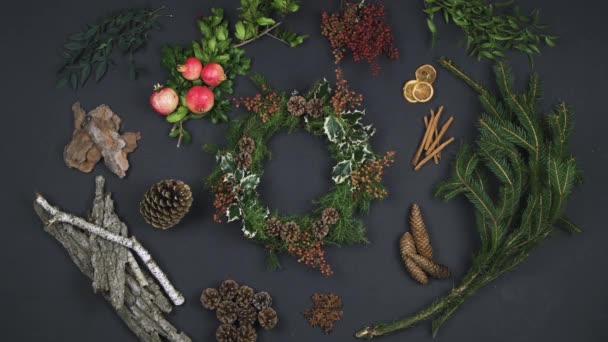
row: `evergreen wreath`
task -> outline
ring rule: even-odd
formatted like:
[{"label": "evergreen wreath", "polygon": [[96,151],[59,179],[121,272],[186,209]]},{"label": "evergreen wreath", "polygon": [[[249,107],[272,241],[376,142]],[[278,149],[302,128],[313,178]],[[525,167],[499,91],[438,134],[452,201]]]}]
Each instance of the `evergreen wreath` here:
[{"label": "evergreen wreath", "polygon": [[[216,153],[218,165],[206,182],[215,193],[214,207],[218,210],[213,219],[220,223],[225,216],[227,222],[241,220],[243,233],[246,237],[264,245],[269,254],[269,267],[273,269],[279,266],[278,254],[287,253],[297,257],[298,261],[327,275],[334,273],[324,257],[323,245],[344,245],[366,242],[364,224],[353,216],[357,213],[367,213],[372,199],[386,198],[387,192],[382,183],[384,169],[394,161],[394,151],[379,155],[373,151],[369,141],[375,132],[374,127],[361,123],[366,111],[359,109],[362,97],[349,89],[339,70],[336,70],[337,82],[334,90],[327,80],[320,81],[306,94],[295,93],[288,95],[271,89],[261,76],[254,76],[252,80],[259,86],[261,93],[249,98],[235,100],[237,106],[244,105],[250,114],[232,122],[228,132],[228,147],[205,146],[209,152]],[[311,214],[304,216],[283,216],[270,210],[261,200],[257,189],[263,172],[263,163],[270,155],[267,143],[277,132],[286,130],[290,132],[298,129],[302,129],[316,136],[322,136],[327,139],[329,152],[336,163],[332,171],[333,189],[318,200],[318,206]]]}]

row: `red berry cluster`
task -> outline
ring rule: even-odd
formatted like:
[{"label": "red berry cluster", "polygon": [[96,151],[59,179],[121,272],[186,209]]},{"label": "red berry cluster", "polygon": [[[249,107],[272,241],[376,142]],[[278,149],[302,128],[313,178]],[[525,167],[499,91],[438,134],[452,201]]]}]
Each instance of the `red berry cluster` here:
[{"label": "red berry cluster", "polygon": [[229,207],[236,201],[236,197],[233,192],[233,188],[232,185],[226,182],[221,182],[214,188],[215,192],[213,205],[216,210],[216,212],[213,217],[214,221],[220,223],[222,222],[221,218],[226,214]]},{"label": "red berry cluster", "polygon": [[239,108],[243,104],[248,111],[257,113],[260,115],[263,122],[267,122],[273,114],[279,112],[281,105],[281,96],[277,92],[271,91],[266,91],[266,89],[261,89],[264,90],[264,94],[257,94],[253,96],[244,98],[240,98],[234,99],[235,107]]},{"label": "red berry cluster", "polygon": [[315,238],[308,231],[301,233],[297,240],[288,246],[288,252],[298,258],[298,262],[314,269],[318,269],[323,275],[328,276],[332,275],[333,271],[331,267],[325,259],[325,253],[323,249],[323,241]]},{"label": "red berry cluster", "polygon": [[391,165],[394,161],[395,151],[388,151],[383,158],[368,161],[360,168],[352,172],[351,179],[353,185],[356,190],[363,193],[372,198],[380,199],[385,198],[388,194],[386,190],[382,185],[382,181],[385,168]]},{"label": "red berry cluster", "polygon": [[329,14],[325,12],[322,15],[322,22],[321,26],[322,34],[327,37],[331,45],[336,64],[342,60],[347,49],[351,50],[355,61],[367,61],[370,65],[374,76],[378,74],[380,68],[376,61],[377,57],[383,54],[392,59],[399,59],[399,50],[393,46],[394,39],[391,28],[388,24],[385,17],[385,9],[383,4],[374,4],[360,1],[354,2],[346,1],[341,12]]},{"label": "red berry cluster", "polygon": [[346,109],[354,109],[359,107],[362,105],[363,97],[362,95],[357,93],[349,88],[347,80],[343,76],[341,69],[337,68],[335,72],[336,72],[336,85],[334,93],[331,100],[335,113],[339,115]]}]

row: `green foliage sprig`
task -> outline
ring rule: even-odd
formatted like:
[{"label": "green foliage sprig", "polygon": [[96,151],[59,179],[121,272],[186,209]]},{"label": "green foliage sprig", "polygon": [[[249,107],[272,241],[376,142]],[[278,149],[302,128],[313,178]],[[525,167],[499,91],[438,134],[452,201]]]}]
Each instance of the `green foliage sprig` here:
[{"label": "green foliage sprig", "polygon": [[[231,104],[227,96],[233,94],[233,82],[237,75],[246,75],[250,71],[251,59],[246,56],[242,47],[264,36],[269,36],[279,40],[292,47],[299,46],[307,36],[294,33],[280,28],[285,15],[299,11],[298,0],[241,0],[241,6],[239,10],[239,20],[231,30],[222,8],[212,8],[210,15],[197,20],[197,26],[204,37],[199,41],[194,41],[191,46],[187,47],[165,45],[162,49],[162,65],[171,73],[166,85],[176,90],[182,99],[182,103],[175,113],[168,116],[167,121],[173,124],[169,135],[187,144],[191,139],[191,135],[184,127],[184,123],[189,120],[209,117],[213,123],[226,122],[228,118],[227,112],[231,111]],[[187,58],[192,56],[196,57],[204,64],[211,62],[219,63],[224,69],[227,79],[216,87],[211,87],[215,98],[215,103],[211,111],[202,115],[190,113],[185,105],[184,95],[193,85],[203,85],[200,79],[192,81],[187,80],[176,70],[176,66],[183,63]]]},{"label": "green foliage sprig", "polygon": [[87,25],[85,30],[68,37],[68,41],[65,45],[62,54],[66,61],[59,70],[57,85],[61,87],[69,84],[74,90],[86,83],[93,74],[96,83],[102,79],[113,62],[111,57],[115,48],[127,56],[129,68],[129,79],[137,78],[138,69],[135,63],[134,54],[144,47],[152,30],[160,28],[159,18],[172,15],[163,14],[164,7],[154,10],[146,8],[142,9],[125,9],[117,11],[105,17],[98,19],[95,23]]},{"label": "green foliage sprig", "polygon": [[[569,151],[569,138],[572,127],[572,111],[565,103],[561,103],[548,115],[542,114],[539,104],[541,95],[539,78],[532,74],[527,92],[516,94],[513,88],[512,73],[507,65],[499,62],[495,67],[496,81],[501,94],[497,97],[466,75],[449,60],[440,59],[442,66],[472,86],[479,96],[484,111],[478,123],[479,136],[475,146],[463,146],[457,155],[451,178],[439,186],[436,195],[448,200],[463,194],[468,199],[475,209],[481,247],[473,259],[471,267],[460,284],[448,294],[412,316],[389,323],[380,323],[363,329],[355,335],[360,338],[372,338],[410,327],[422,321],[432,319],[433,336],[459,307],[482,287],[522,263],[535,248],[559,226],[571,232],[581,231],[565,217],[563,211],[567,199],[576,184],[580,182],[579,171],[574,157]],[[498,189],[488,186],[490,177],[497,181]]]},{"label": "green foliage sprig", "polygon": [[540,45],[545,44],[551,47],[555,45],[556,37],[543,33],[545,26],[539,24],[539,11],[533,11],[531,15],[522,15],[518,7],[513,7],[513,1],[489,4],[486,0],[424,0],[426,7],[424,11],[427,15],[427,25],[435,40],[437,33],[435,22],[435,16],[442,16],[446,23],[452,22],[457,26],[461,28],[466,38],[466,48],[471,56],[475,56],[479,59],[484,58],[493,60],[502,59],[508,50],[516,50],[527,54],[531,61],[535,54],[540,54]]}]

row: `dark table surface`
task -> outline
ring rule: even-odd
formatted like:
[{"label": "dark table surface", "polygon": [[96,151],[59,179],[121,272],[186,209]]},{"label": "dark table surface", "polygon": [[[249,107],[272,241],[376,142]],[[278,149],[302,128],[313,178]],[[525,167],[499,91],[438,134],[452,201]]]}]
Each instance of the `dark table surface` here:
[{"label": "dark table surface", "polygon": [[[55,71],[61,61],[59,53],[66,36],[108,11],[125,6],[160,5],[161,1],[61,1],[15,1],[3,4],[1,36],[3,119],[1,212],[2,232],[0,255],[5,267],[0,285],[3,307],[0,316],[3,341],[136,341],[105,300],[92,292],[90,281],[81,274],[58,243],[44,233],[30,203],[38,190],[66,210],[84,215],[91,205],[95,174],[105,175],[116,202],[118,212],[141,242],[147,246],[188,300],[168,318],[196,341],[212,341],[217,323],[214,315],[201,309],[198,299],[201,290],[229,277],[271,293],[281,320],[278,330],[261,333],[260,341],[350,341],[355,330],[373,321],[392,319],[416,311],[448,291],[462,278],[478,245],[472,208],[462,199],[446,203],[433,198],[432,187],[446,177],[457,145],[449,147],[440,166],[430,165],[415,174],[408,163],[421,136],[421,118],[429,109],[443,104],[456,119],[450,132],[461,142],[473,139],[475,121],[481,109],[473,91],[441,69],[431,104],[409,105],[401,98],[401,88],[417,66],[434,61],[441,55],[449,56],[480,81],[491,82],[490,65],[465,56],[460,34],[454,27],[438,26],[442,35],[435,49],[430,47],[421,1],[385,1],[402,58],[393,62],[383,61],[380,75],[373,78],[367,66],[348,59],[341,65],[353,88],[363,93],[369,121],[379,130],[372,142],[377,151],[396,150],[398,160],[385,176],[390,196],[373,204],[371,212],[364,218],[371,244],[329,249],[328,256],[336,274],[328,279],[284,256],[281,272],[266,271],[264,250],[242,237],[238,224],[217,224],[212,221],[211,195],[203,188],[203,179],[214,166],[214,157],[200,150],[203,143],[223,143],[226,125],[213,125],[206,120],[187,123],[195,137],[191,145],[177,149],[167,134],[168,125],[147,106],[152,85],[166,78],[159,61],[162,42],[186,43],[199,37],[192,18],[214,6],[224,6],[233,14],[238,1],[174,1],[167,4],[175,17],[154,35],[148,47],[136,59],[148,71],[135,82],[128,81],[125,65],[120,63],[100,84],[89,84],[78,92],[54,88]],[[585,174],[585,183],[576,190],[567,206],[567,214],[584,228],[584,233],[573,237],[559,231],[539,247],[521,267],[494,282],[465,304],[444,327],[437,340],[448,341],[608,341],[608,247],[608,231],[599,212],[607,199],[608,147],[602,134],[608,122],[605,106],[608,50],[601,2],[576,4],[571,1],[520,0],[523,9],[542,8],[542,18],[559,38],[559,47],[544,50],[535,65],[545,84],[544,98],[547,109],[562,98],[575,107],[577,117],[571,146]],[[332,164],[323,141],[304,133],[279,134],[270,142],[274,158],[267,163],[261,186],[262,197],[270,207],[291,214],[304,214],[313,207],[312,202],[331,186],[329,174]],[[311,35],[308,42],[292,50],[271,39],[263,39],[245,48],[253,60],[253,70],[263,73],[277,88],[306,90],[316,79],[333,76],[334,66],[328,43],[319,33],[321,11],[336,9],[337,1],[305,1],[300,12],[287,20],[289,26]],[[126,179],[120,180],[99,164],[91,175],[66,168],[61,154],[72,133],[71,104],[79,100],[88,110],[105,102],[122,116],[124,130],[142,131],[141,147],[129,157],[132,166]],[[426,287],[415,284],[406,274],[398,256],[397,241],[406,226],[407,207],[416,201],[423,209],[438,259],[452,268],[454,280],[434,281]],[[155,181],[175,177],[193,185],[196,205],[181,225],[169,231],[157,231],[146,224],[137,210],[143,192]],[[308,326],[301,313],[310,306],[310,295],[317,291],[333,291],[343,297],[345,314],[330,336]],[[384,341],[431,341],[429,323],[388,337]],[[531,68],[525,56],[515,55],[510,58],[522,86]],[[235,94],[243,96],[255,93],[247,78],[239,78]]]}]

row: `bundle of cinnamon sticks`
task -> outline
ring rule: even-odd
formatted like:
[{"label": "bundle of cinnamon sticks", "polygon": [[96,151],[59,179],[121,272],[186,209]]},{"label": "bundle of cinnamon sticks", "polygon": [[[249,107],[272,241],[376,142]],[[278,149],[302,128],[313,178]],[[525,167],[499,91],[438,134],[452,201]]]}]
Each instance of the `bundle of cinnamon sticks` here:
[{"label": "bundle of cinnamon sticks", "polygon": [[442,114],[444,107],[440,106],[436,113],[431,108],[430,112],[430,116],[425,116],[424,121],[426,129],[417,151],[412,161],[412,165],[415,171],[419,170],[423,166],[433,158],[435,164],[438,164],[441,157],[441,151],[456,139],[452,137],[441,143],[441,140],[454,119],[452,115],[438,130],[438,124]]}]

